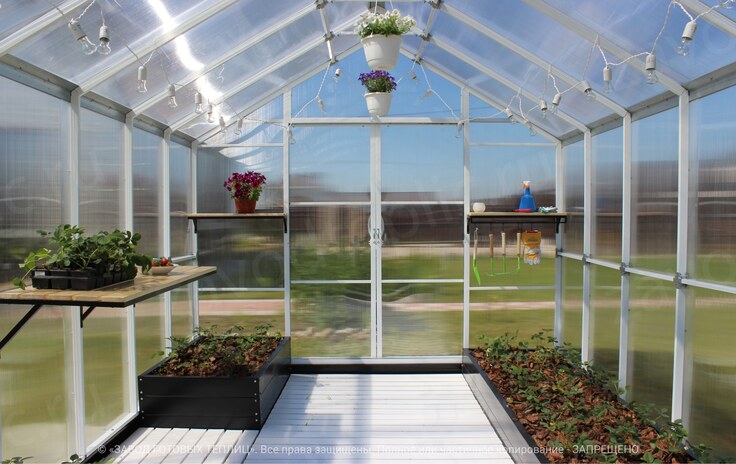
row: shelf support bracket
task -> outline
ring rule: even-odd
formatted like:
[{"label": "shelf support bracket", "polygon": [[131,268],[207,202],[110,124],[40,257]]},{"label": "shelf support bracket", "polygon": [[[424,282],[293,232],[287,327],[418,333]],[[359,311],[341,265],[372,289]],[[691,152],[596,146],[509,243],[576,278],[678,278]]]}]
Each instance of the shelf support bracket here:
[{"label": "shelf support bracket", "polygon": [[80,306],[80,317],[81,315],[80,322],[80,327],[84,328],[83,327],[84,320],[96,309],[96,306],[90,306],[85,312],[84,307]]},{"label": "shelf support bracket", "polygon": [[14,337],[22,328],[35,314],[43,305],[41,304],[35,304],[8,333],[0,342],[0,351],[5,347],[7,343],[14,338]]}]

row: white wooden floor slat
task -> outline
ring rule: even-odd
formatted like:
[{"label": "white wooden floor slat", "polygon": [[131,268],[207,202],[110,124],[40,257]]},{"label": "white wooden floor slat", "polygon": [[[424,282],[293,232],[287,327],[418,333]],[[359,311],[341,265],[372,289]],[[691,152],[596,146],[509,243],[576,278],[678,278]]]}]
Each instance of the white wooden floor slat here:
[{"label": "white wooden floor slat", "polygon": [[213,464],[302,463],[365,463],[374,462],[382,464],[412,462],[440,463],[457,462],[464,464],[488,463],[497,464],[513,462],[461,374],[393,375],[323,374],[315,375],[293,374],[288,382],[262,430],[139,429],[124,443],[120,462],[178,464],[201,463]]},{"label": "white wooden floor slat", "polygon": [[143,442],[146,436],[154,430],[153,428],[139,428],[134,432],[133,432],[121,446],[115,447],[110,454],[113,458],[113,462],[118,462],[120,461],[131,452],[136,445]]}]

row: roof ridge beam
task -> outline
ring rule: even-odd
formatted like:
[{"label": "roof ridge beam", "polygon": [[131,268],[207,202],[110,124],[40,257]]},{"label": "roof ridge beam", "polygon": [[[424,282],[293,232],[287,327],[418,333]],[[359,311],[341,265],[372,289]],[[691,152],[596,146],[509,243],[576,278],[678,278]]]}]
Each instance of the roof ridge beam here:
[{"label": "roof ridge beam", "polygon": [[[474,29],[483,35],[503,46],[543,69],[547,69],[552,67],[552,65],[527,49],[519,45],[500,33],[492,29],[460,11],[455,7],[442,3],[441,6],[442,10],[455,19]],[[604,95],[598,95],[598,101],[622,117],[628,113],[626,109]],[[565,73],[556,68],[554,73],[564,81],[572,86],[577,86],[581,81]]]},{"label": "roof ridge beam", "polygon": [[7,54],[10,50],[44,30],[52,24],[62,19],[66,19],[58,10],[70,12],[84,4],[89,0],[68,0],[63,3],[53,8],[32,22],[32,23],[21,28],[12,34],[0,41],[0,56]]},{"label": "roof ridge beam", "polygon": [[[309,5],[299,10],[292,15],[283,20],[278,22],[278,27],[274,26],[262,31],[254,36],[211,61],[201,70],[192,72],[174,84],[184,87],[224,64],[228,61],[270,36],[279,32],[294,23],[315,11],[314,5]],[[163,90],[157,93],[133,109],[136,114],[140,114],[149,109],[168,96],[168,91],[165,87]]]},{"label": "roof ridge beam", "polygon": [[728,17],[719,12],[708,5],[699,0],[678,0],[683,6],[693,11],[697,15],[709,12],[700,17],[705,21],[709,23],[723,32],[735,38],[736,38],[736,22]]},{"label": "roof ridge beam", "polygon": [[[441,49],[449,53],[492,78],[513,91],[521,87],[505,77],[462,52],[451,46],[443,43],[432,37],[432,42]],[[557,116],[564,120],[576,128],[581,131],[589,130],[585,124],[558,108],[557,112]]]},{"label": "roof ridge beam", "polygon": [[[213,16],[221,12],[230,6],[238,2],[240,0],[219,0],[198,13],[189,15],[180,23],[169,31],[164,32],[153,40],[149,41],[136,52],[140,57],[151,53],[192,29]],[[80,88],[86,93],[95,87],[113,76],[138,60],[131,52],[116,63],[105,69],[79,84]]]},{"label": "roof ridge beam", "polygon": [[[571,17],[554,7],[541,0],[521,0],[526,4],[559,24],[577,35],[594,44],[597,39],[601,47],[606,49],[620,60],[627,60],[626,64],[642,74],[646,73],[644,60],[637,58],[628,59],[633,55],[610,40],[602,37],[586,25]],[[659,77],[659,83],[672,92],[678,95],[683,94],[687,90],[669,75],[657,69]]]}]

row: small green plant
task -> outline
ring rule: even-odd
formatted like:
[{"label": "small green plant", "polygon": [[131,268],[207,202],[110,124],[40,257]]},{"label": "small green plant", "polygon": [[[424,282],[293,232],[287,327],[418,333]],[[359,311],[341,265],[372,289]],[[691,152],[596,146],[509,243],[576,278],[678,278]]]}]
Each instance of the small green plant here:
[{"label": "small green plant", "polygon": [[21,457],[15,456],[17,457],[13,457],[6,459],[2,460],[2,464],[22,464],[27,460],[32,458],[31,456],[27,457]]},{"label": "small green plant", "polygon": [[124,274],[127,280],[137,274],[136,265],[141,266],[144,272],[151,268],[151,257],[134,252],[141,237],[141,234],[117,230],[112,232],[102,231],[90,236],[84,236],[85,231],[82,227],[64,224],[59,226],[52,232],[38,230],[39,235],[46,238],[49,242],[49,248],[44,247],[30,253],[19,266],[26,273],[21,277],[13,278],[13,284],[23,289],[25,288],[24,280],[30,276],[33,271],[39,268],[53,269],[90,270],[99,275],[120,272]]}]

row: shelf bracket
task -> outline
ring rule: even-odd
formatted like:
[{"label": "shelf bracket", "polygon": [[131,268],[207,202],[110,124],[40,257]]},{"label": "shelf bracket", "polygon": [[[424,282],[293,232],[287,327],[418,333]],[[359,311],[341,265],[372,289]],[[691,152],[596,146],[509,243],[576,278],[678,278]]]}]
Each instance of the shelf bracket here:
[{"label": "shelf bracket", "polygon": [[8,333],[0,342],[0,352],[6,345],[22,328],[35,314],[43,305],[41,304],[35,304]]},{"label": "shelf bracket", "polygon": [[90,306],[85,312],[84,307],[80,306],[80,317],[81,315],[80,322],[80,327],[84,328],[83,327],[84,320],[96,309],[96,306]]}]

